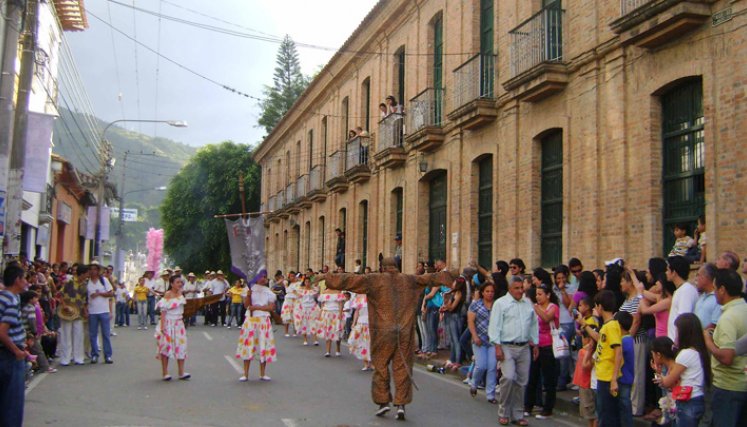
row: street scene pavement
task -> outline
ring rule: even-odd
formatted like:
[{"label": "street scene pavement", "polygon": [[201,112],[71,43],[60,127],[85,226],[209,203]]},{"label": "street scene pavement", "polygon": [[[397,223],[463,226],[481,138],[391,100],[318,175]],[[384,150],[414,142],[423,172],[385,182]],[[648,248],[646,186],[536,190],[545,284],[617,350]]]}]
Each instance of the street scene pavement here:
[{"label": "street scene pavement", "polygon": [[[176,365],[170,364],[174,380],[162,382],[152,329],[140,331],[133,327],[116,329],[118,336],[113,337],[114,364],[61,367],[58,373],[36,376],[27,389],[25,419],[26,426],[277,426],[281,427],[418,425],[427,426],[464,426],[497,425],[497,406],[487,403],[482,392],[474,399],[470,399],[467,387],[452,377],[431,373],[415,366],[414,379],[420,389],[415,391],[413,404],[407,406],[407,422],[396,421],[392,413],[382,419],[373,415],[376,407],[370,400],[370,372],[360,372],[361,364],[344,350],[341,358],[323,358],[323,347],[304,347],[300,338],[284,338],[280,327],[275,327],[279,361],[267,367],[271,382],[259,382],[257,366],[251,366],[249,382],[239,383],[240,363],[234,357],[238,329],[198,326],[188,329],[189,351],[185,370],[193,375],[189,381],[176,380]],[[582,424],[575,415],[559,412],[550,420],[530,420],[531,426],[573,426]]]}]

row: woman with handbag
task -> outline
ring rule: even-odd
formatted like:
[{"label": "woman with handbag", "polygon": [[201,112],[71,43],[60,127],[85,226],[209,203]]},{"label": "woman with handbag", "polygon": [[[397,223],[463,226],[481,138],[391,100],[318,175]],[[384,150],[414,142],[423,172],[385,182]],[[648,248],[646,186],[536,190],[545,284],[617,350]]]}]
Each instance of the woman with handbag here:
[{"label": "woman with handbag", "polygon": [[[667,336],[655,338],[652,347],[652,358],[656,368],[654,382],[664,388],[671,389],[676,406],[675,426],[680,427],[694,427],[698,425],[705,410],[705,403],[704,390],[711,381],[711,374],[710,357],[705,345],[701,324],[697,316],[692,313],[686,313],[679,316],[674,322],[678,330],[678,353],[674,351],[674,344]],[[662,376],[662,368],[666,368],[666,375]]]},{"label": "woman with handbag", "polygon": [[556,389],[558,377],[558,369],[556,357],[561,357],[562,355],[555,356],[553,339],[557,337],[561,339],[558,330],[560,322],[559,308],[557,296],[553,293],[551,285],[547,281],[550,275],[542,270],[548,277],[539,277],[536,271],[533,279],[536,283],[536,301],[534,309],[538,319],[539,331],[539,356],[531,362],[529,381],[525,397],[525,407],[526,417],[530,414],[537,400],[537,391],[539,386],[540,372],[545,392],[543,409],[540,414],[535,415],[537,419],[546,419],[552,415],[556,398]]}]

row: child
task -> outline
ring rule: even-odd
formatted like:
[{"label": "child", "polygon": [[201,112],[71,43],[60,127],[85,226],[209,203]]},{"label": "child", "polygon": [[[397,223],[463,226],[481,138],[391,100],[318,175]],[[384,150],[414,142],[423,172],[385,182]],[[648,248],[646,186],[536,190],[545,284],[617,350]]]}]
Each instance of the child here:
[{"label": "child", "polygon": [[622,334],[619,323],[613,317],[613,313],[617,306],[615,294],[608,290],[602,290],[594,297],[595,309],[600,315],[603,321],[603,325],[600,331],[597,343],[595,368],[597,375],[597,387],[599,410],[599,423],[606,427],[620,427],[620,414],[618,394],[619,390],[618,380],[622,365]]},{"label": "child", "polygon": [[227,293],[231,296],[231,302],[228,321],[227,324],[227,329],[231,329],[231,324],[233,319],[236,318],[236,324],[237,328],[241,326],[241,314],[243,310],[243,299],[244,291],[241,280],[236,280],[233,287],[230,288]]},{"label": "child", "polygon": [[147,298],[151,291],[145,284],[145,278],[141,277],[138,282],[137,286],[134,287],[135,299],[137,304],[138,322],[138,330],[148,329],[146,325],[147,317]]},{"label": "child", "polygon": [[[39,294],[33,291],[24,291],[20,296],[21,315],[28,341],[28,352],[39,359],[32,358],[28,360],[36,363],[41,372],[53,373],[58,371],[51,367],[47,358],[41,347],[40,340],[44,330],[39,328],[39,324],[36,307],[39,300]],[[42,322],[42,328],[44,327]]]},{"label": "child", "polygon": [[686,224],[675,224],[673,228],[673,233],[676,239],[673,247],[668,256],[687,256],[689,249],[695,246],[695,242],[692,237],[688,236],[687,233],[688,229]]},{"label": "child", "polygon": [[362,361],[364,365],[362,371],[373,371],[370,356],[370,336],[368,320],[368,309],[367,298],[365,294],[359,294],[352,300],[351,304],[355,311],[352,330],[348,341],[350,352],[358,359]]},{"label": "child", "polygon": [[[703,336],[700,332],[702,327],[698,318],[692,313],[686,313],[679,316],[675,322],[678,329],[678,342],[679,352],[675,354],[672,341],[667,337],[656,338],[652,346],[652,358],[656,368],[656,375],[654,382],[667,389],[671,389],[676,406],[676,426],[697,426],[704,413],[705,403],[704,390],[711,380],[710,359]],[[663,375],[663,368],[666,368],[667,373]]]},{"label": "child", "polygon": [[706,228],[705,215],[700,215],[697,220],[697,227],[695,233],[695,239],[697,246],[697,251],[699,251],[699,263],[706,263],[706,244],[707,246]]},{"label": "child", "polygon": [[588,421],[588,427],[596,427],[597,423],[595,399],[594,392],[591,388],[591,372],[594,363],[592,357],[595,342],[588,333],[581,332],[583,346],[579,351],[576,366],[573,378],[573,383],[579,387],[579,408],[580,416]]},{"label": "child", "polygon": [[630,336],[629,331],[633,322],[633,318],[629,312],[620,311],[616,313],[614,318],[618,321],[622,335],[622,345],[623,363],[621,371],[622,374],[618,381],[619,387],[618,398],[620,413],[620,423],[622,427],[632,427],[633,423],[633,419],[631,395],[635,374],[635,361],[634,338]]},{"label": "child", "polygon": [[325,357],[330,357],[332,341],[336,342],[336,348],[335,357],[341,357],[341,338],[343,330],[343,326],[342,322],[343,318],[343,304],[345,300],[345,295],[340,291],[327,289],[318,297],[318,301],[322,306],[319,323],[318,324],[316,334],[318,338],[326,341],[326,350]]}]

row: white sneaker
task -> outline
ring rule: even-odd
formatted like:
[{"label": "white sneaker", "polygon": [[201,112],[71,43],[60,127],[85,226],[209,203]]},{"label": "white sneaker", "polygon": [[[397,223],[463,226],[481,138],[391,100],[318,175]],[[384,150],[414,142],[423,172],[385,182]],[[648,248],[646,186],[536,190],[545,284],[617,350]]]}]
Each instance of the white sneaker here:
[{"label": "white sneaker", "polygon": [[307,341],[304,341],[303,345],[306,346],[308,346],[309,345]]},{"label": "white sneaker", "polygon": [[315,341],[314,344],[314,346],[319,346],[319,342],[317,341]]},{"label": "white sneaker", "polygon": [[329,358],[330,357],[330,353],[328,352],[324,354],[325,359],[326,358]]},{"label": "white sneaker", "polygon": [[245,376],[241,376],[239,379],[239,382],[247,382],[248,380],[249,379]]},{"label": "white sneaker", "polygon": [[146,326],[145,325],[144,330],[148,330],[148,327]]},{"label": "white sneaker", "polygon": [[335,355],[335,357],[341,357],[341,353],[340,352],[336,352]]},{"label": "white sneaker", "polygon": [[144,328],[142,327],[138,327],[138,330],[142,330]]},{"label": "white sneaker", "polygon": [[287,338],[291,336],[288,334],[283,335]]},{"label": "white sneaker", "polygon": [[265,376],[260,377],[260,380],[263,381],[267,382],[271,381],[271,377],[265,375]]},{"label": "white sneaker", "polygon": [[110,336],[117,336],[117,333],[113,331],[110,331]]},{"label": "white sneaker", "polygon": [[231,329],[231,328],[230,324],[228,327],[227,325],[227,329]]}]

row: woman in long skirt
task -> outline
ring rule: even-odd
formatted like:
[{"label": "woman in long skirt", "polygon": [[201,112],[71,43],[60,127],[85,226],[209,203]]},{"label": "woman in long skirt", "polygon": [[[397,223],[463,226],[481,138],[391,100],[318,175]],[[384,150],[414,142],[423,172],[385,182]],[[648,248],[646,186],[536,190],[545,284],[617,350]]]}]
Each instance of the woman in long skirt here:
[{"label": "woman in long skirt", "polygon": [[273,332],[270,318],[270,314],[275,308],[276,295],[268,287],[268,279],[262,275],[246,296],[244,302],[246,309],[245,321],[242,325],[235,357],[243,360],[244,375],[238,379],[243,382],[248,380],[249,369],[252,360],[259,360],[260,366],[260,381],[271,381],[270,377],[266,375],[266,365],[275,361],[277,357]]},{"label": "woman in long skirt", "polygon": [[183,283],[181,276],[171,276],[169,280],[169,289],[155,306],[161,311],[160,321],[156,329],[155,337],[157,342],[158,357],[161,361],[162,369],[162,380],[167,381],[171,380],[168,369],[169,358],[173,357],[177,360],[179,380],[188,380],[192,375],[184,372],[184,366],[187,353],[187,342],[186,331],[183,321],[183,314],[186,300],[182,293]]},{"label": "woman in long skirt", "polygon": [[330,357],[331,345],[333,341],[336,343],[336,351],[335,356],[340,358],[340,342],[343,330],[343,314],[342,310],[345,299],[345,295],[339,291],[327,289],[320,295],[318,299],[322,306],[321,310],[317,336],[321,340],[326,340],[326,350],[325,357]]},{"label": "woman in long skirt", "polygon": [[364,365],[361,371],[369,371],[373,370],[371,363],[370,348],[370,337],[368,321],[368,311],[367,298],[365,294],[357,294],[351,306],[356,310],[353,321],[353,325],[348,342],[350,352],[358,359],[363,361]]},{"label": "woman in long skirt", "polygon": [[[311,287],[310,278],[304,278],[302,283],[297,292],[299,299],[298,305],[294,310],[294,322],[297,333],[302,335],[304,339],[304,345],[307,346],[309,336],[315,337],[317,325],[315,320],[319,310],[316,299],[318,291]],[[318,341],[315,340],[314,345],[318,345]]]},{"label": "woman in long skirt", "polygon": [[[281,312],[281,316],[285,330],[285,337],[289,337],[289,329],[294,321],[294,310],[298,296],[297,292],[299,285],[298,279],[294,275],[291,279],[291,283],[286,286],[286,293]],[[297,336],[297,330],[294,325],[294,332],[293,336]]]}]

